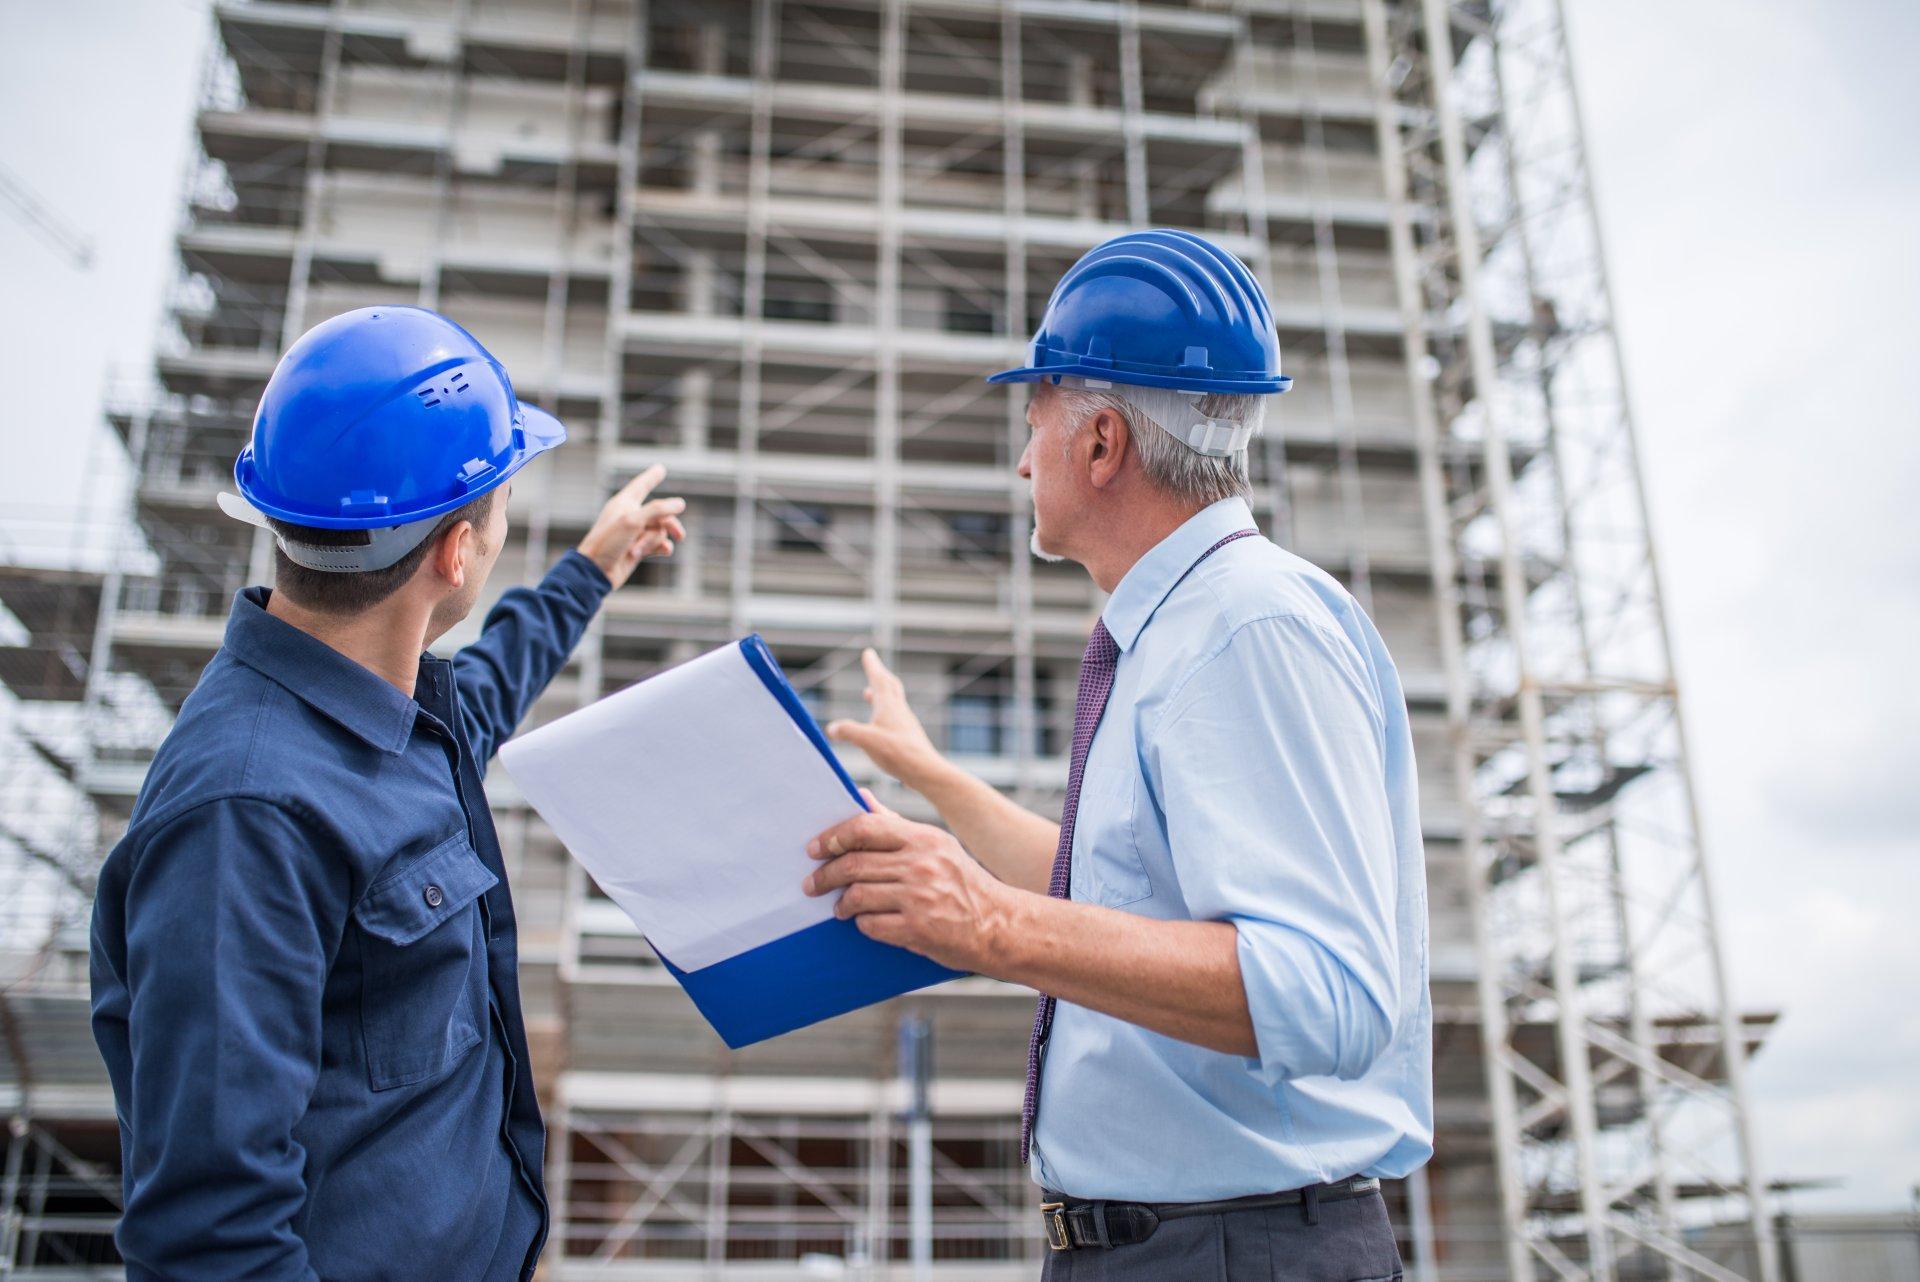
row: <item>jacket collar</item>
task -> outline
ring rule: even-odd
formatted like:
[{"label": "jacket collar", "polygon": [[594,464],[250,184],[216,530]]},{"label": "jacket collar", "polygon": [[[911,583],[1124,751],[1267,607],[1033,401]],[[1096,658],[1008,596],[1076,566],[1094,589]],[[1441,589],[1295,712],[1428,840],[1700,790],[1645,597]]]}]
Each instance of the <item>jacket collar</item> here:
[{"label": "jacket collar", "polygon": [[1225,536],[1256,525],[1246,500],[1234,495],[1201,509],[1147,552],[1127,572],[1112,593],[1101,616],[1121,652],[1129,650],[1162,602],[1207,550]]},{"label": "jacket collar", "polygon": [[392,755],[404,751],[420,706],[392,684],[311,635],[266,612],[271,590],[256,585],[237,592],[225,633],[223,648],[239,661],[256,670],[373,747]]}]

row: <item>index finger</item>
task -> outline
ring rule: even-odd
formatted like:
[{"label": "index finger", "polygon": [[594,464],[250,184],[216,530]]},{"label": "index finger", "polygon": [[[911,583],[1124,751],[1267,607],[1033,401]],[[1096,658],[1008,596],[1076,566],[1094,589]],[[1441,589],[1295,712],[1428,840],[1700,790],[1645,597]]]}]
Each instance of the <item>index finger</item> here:
[{"label": "index finger", "polygon": [[616,497],[630,499],[637,504],[644,501],[666,476],[666,468],[662,465],[654,463],[629,481],[618,493]]},{"label": "index finger", "polygon": [[901,849],[906,843],[897,815],[868,812],[853,817],[825,830],[809,842],[806,852],[815,859],[831,859],[854,850],[889,851]]},{"label": "index finger", "polygon": [[911,861],[892,853],[861,852],[826,862],[814,870],[802,883],[806,894],[816,896],[860,882],[900,881],[911,868]]},{"label": "index finger", "polygon": [[888,669],[875,649],[868,647],[863,649],[861,656],[862,666],[868,681],[878,689],[892,690],[900,685],[898,678]]}]

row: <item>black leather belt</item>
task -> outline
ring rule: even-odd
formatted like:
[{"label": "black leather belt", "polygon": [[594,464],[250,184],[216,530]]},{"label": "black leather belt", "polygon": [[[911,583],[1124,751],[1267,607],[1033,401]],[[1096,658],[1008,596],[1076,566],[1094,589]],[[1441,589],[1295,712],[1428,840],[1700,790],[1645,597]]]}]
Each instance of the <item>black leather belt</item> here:
[{"label": "black leather belt", "polygon": [[1057,1251],[1130,1245],[1145,1241],[1167,1220],[1256,1209],[1300,1205],[1305,1208],[1310,1223],[1316,1218],[1319,1203],[1342,1201],[1378,1193],[1379,1179],[1355,1177],[1330,1184],[1317,1184],[1300,1189],[1215,1201],[1188,1203],[1143,1203],[1103,1200],[1079,1201],[1046,1190],[1041,1210],[1050,1248]]}]

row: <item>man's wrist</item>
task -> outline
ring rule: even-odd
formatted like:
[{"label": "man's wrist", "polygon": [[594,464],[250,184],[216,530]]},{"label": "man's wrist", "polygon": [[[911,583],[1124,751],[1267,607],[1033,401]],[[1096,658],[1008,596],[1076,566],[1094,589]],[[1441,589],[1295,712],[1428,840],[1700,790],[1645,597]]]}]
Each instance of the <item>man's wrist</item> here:
[{"label": "man's wrist", "polygon": [[995,880],[988,891],[981,922],[978,964],[974,968],[977,973],[1008,982],[1023,983],[1031,961],[1029,954],[1037,932],[1032,919],[1037,908],[1042,907],[1042,897]]},{"label": "man's wrist", "polygon": [[570,551],[594,569],[605,582],[607,586],[611,587],[612,580],[610,572],[606,566],[588,552],[584,547],[577,546]]},{"label": "man's wrist", "polygon": [[615,558],[611,557],[603,558],[592,551],[583,543],[575,547],[574,551],[600,571],[603,576],[611,583],[613,574],[613,567],[611,563]]},{"label": "man's wrist", "polygon": [[919,766],[903,771],[899,779],[902,784],[920,795],[940,813],[944,819],[950,819],[950,809],[973,781],[973,776],[937,752]]}]

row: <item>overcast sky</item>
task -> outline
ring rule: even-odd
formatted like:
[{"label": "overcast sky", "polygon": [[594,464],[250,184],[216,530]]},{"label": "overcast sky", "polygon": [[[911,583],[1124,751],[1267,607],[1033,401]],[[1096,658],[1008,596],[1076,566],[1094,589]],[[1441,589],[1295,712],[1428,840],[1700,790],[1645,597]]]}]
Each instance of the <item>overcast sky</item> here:
[{"label": "overcast sky", "polygon": [[[1920,836],[1920,415],[1914,408],[1920,339],[1920,75],[1920,7],[1907,0],[1569,0],[1576,53],[1712,852],[1738,996],[1785,1015],[1753,1073],[1765,1159],[1775,1175],[1843,1177],[1842,1189],[1794,1199],[1801,1208],[1905,1205],[1920,1176]],[[0,211],[0,379],[11,405],[0,425],[0,535],[23,545],[66,546],[65,524],[98,497],[114,460],[95,426],[107,371],[144,365],[161,305],[206,21],[193,0],[0,0],[0,161],[97,242],[93,270],[80,274]]]}]

